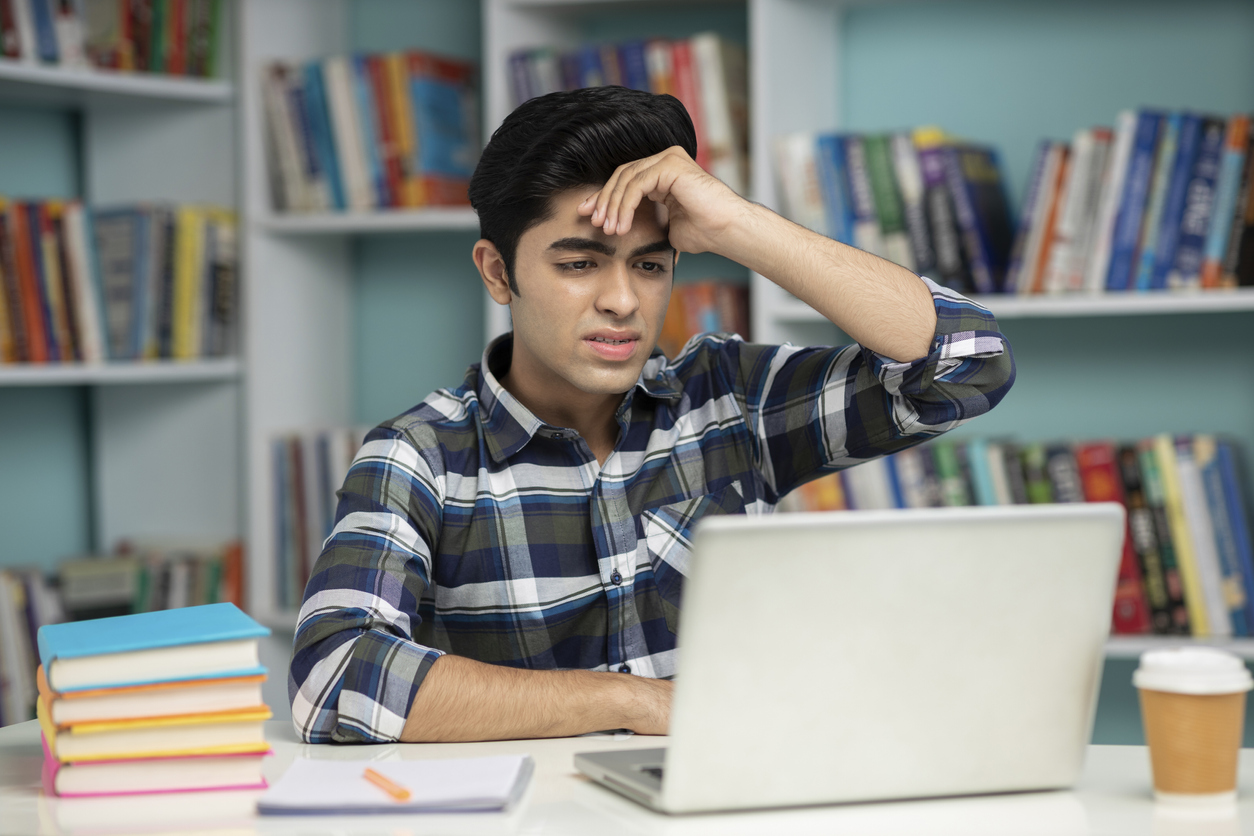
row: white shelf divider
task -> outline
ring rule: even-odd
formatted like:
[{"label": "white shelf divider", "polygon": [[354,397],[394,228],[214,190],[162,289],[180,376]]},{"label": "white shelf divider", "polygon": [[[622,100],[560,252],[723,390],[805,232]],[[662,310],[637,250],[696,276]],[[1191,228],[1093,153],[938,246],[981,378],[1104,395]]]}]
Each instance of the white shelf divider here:
[{"label": "white shelf divider", "polygon": [[1143,635],[1120,635],[1111,637],[1106,644],[1106,659],[1137,659],[1144,651],[1189,646],[1200,646],[1213,647],[1231,652],[1247,660],[1254,660],[1254,638],[1201,639],[1184,636]]},{"label": "white shelf divider", "polygon": [[278,215],[273,214],[259,218],[256,222],[260,228],[274,233],[294,235],[317,234],[378,234],[435,231],[476,231],[480,228],[477,215],[470,207],[434,207],[422,209],[377,211],[365,213],[317,213]]},{"label": "white shelf divider", "polygon": [[125,72],[87,67],[64,67],[0,59],[0,99],[11,101],[34,101],[59,104],[72,103],[84,104],[103,103],[120,99],[152,99],[193,103],[229,103],[235,94],[232,82],[224,79],[171,76],[149,73]]},{"label": "white shelf divider", "polygon": [[173,361],[111,362],[96,364],[72,363],[24,364],[0,364],[0,387],[30,386],[102,385],[154,384],[235,380],[242,372],[238,359],[232,357],[189,361]]},{"label": "white shelf divider", "polygon": [[[976,295],[970,297],[985,306],[999,319],[1029,319],[1038,318],[1149,315],[1168,315],[1254,311],[1254,288],[1189,292],[1123,292],[1050,296]],[[821,314],[798,300],[788,300],[777,305],[772,313],[775,321],[783,323],[825,321]]]}]

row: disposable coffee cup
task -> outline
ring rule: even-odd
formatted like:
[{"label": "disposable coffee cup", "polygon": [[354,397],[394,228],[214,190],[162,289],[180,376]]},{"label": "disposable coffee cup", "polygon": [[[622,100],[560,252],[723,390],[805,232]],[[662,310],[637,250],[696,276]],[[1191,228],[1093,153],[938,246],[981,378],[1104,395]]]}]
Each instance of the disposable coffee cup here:
[{"label": "disposable coffee cup", "polygon": [[1231,805],[1236,799],[1238,756],[1242,740],[1246,693],[1254,687],[1254,681],[1241,659],[1225,651],[1203,646],[1150,651],[1143,654],[1132,681],[1138,689],[1145,735],[1150,754],[1155,795],[1159,802],[1196,807]]}]

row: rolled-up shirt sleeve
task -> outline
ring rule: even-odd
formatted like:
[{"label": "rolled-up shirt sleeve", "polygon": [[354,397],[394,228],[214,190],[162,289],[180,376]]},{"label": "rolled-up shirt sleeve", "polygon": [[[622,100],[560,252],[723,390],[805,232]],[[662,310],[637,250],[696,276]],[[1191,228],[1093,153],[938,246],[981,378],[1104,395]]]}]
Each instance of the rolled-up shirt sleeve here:
[{"label": "rolled-up shirt sleeve", "polygon": [[725,371],[731,376],[755,445],[754,456],[767,486],[777,499],[810,479],[918,444],[988,412],[1004,398],[1016,378],[1012,352],[992,313],[979,304],[924,278],[932,297],[938,322],[928,355],[909,362],[898,362],[856,344],[835,348],[726,344]]},{"label": "rolled-up shirt sleeve", "polygon": [[424,676],[442,652],[414,641],[419,601],[430,585],[432,544],[438,542],[444,487],[443,475],[408,437],[390,428],[372,430],[353,462],[339,496],[335,526],[311,572],[298,620],[288,682],[294,727],[305,742],[382,742],[399,740],[410,707]]}]

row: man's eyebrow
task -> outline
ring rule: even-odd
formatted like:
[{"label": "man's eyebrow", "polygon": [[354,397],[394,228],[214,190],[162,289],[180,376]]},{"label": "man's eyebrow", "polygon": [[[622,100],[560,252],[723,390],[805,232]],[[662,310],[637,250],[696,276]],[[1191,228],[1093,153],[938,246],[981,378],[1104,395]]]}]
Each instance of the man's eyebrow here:
[{"label": "man's eyebrow", "polygon": [[549,245],[548,250],[579,251],[589,251],[612,257],[616,252],[616,248],[605,243],[591,238],[573,237],[567,237],[553,242]]},{"label": "man's eyebrow", "polygon": [[668,240],[663,239],[636,248],[629,254],[628,259],[629,260],[648,254],[667,252],[674,253],[674,247]]}]

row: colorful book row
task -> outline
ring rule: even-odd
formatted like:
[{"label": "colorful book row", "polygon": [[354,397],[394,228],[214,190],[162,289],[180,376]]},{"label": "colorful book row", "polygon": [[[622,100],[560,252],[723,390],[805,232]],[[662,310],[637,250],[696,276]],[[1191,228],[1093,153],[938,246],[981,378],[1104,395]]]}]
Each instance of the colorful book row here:
[{"label": "colorful book row", "polygon": [[281,609],[293,609],[300,606],[311,569],[332,529],[338,500],[335,494],[344,484],[350,465],[364,438],[365,432],[351,428],[286,434],[272,441],[272,473],[274,496],[276,602]]},{"label": "colorful book row", "polygon": [[276,61],[265,68],[261,82],[266,116],[271,185],[275,210],[294,212],[346,211],[468,204],[467,187],[479,154],[478,107],[473,63],[417,51],[339,56],[300,65]]},{"label": "colorful book row", "polygon": [[678,283],[673,289],[657,347],[668,357],[674,358],[689,339],[698,334],[722,332],[738,334],[746,340],[750,339],[749,291],[746,285],[720,280]]},{"label": "colorful book row", "polygon": [[43,786],[47,796],[124,795],[157,792],[265,788],[260,762],[269,749],[262,728],[271,713],[263,701],[261,686],[267,672],[259,663],[258,639],[270,633],[230,603],[209,605],[46,626],[38,634],[37,710],[44,746]]},{"label": "colorful book row", "polygon": [[1020,293],[1041,293],[1215,289],[1254,285],[1254,143],[1248,114],[1227,117],[1148,110],[1120,112],[1114,129],[1101,127],[1078,130],[1070,143],[1045,140],[1038,146],[1017,234],[1007,289]]},{"label": "colorful book row", "polygon": [[1009,441],[940,439],[819,478],[787,496],[780,509],[796,511],[1026,504],[1055,502],[1120,501],[1128,508],[1128,529],[1112,621],[1115,632],[1225,637],[1254,635],[1254,556],[1239,452],[1233,443],[1209,435],[1177,436],[1162,435],[1129,443],[1102,442],[1019,443]]},{"label": "colorful book row", "polygon": [[146,204],[90,210],[77,201],[9,202],[0,197],[0,362],[102,362],[106,360],[179,359],[224,356],[234,353],[238,260],[234,212],[220,207]]},{"label": "colorful book row", "polygon": [[70,67],[93,66],[110,69],[149,72],[183,76],[210,77],[215,75],[218,43],[223,28],[221,0],[0,0],[0,57]]},{"label": "colorful book row", "polygon": [[161,547],[123,544],[124,554],[72,559],[60,563],[52,579],[36,568],[0,570],[0,725],[34,718],[35,700],[35,657],[37,632],[44,625],[224,602],[243,607],[245,574],[242,543],[234,541],[216,546]]},{"label": "colorful book row", "polygon": [[796,133],[778,137],[773,148],[783,213],[794,222],[842,242],[882,257],[961,292],[995,293],[1004,289],[1011,250],[1013,226],[997,152],[993,148],[949,138],[937,128],[922,128],[909,132],[866,134]]},{"label": "colorful book row", "polygon": [[535,97],[558,91],[613,85],[675,96],[686,108],[693,121],[697,137],[697,163],[739,193],[746,194],[749,180],[747,59],[744,48],[706,31],[683,40],[658,38],[586,45],[564,52],[551,48],[537,48],[517,51],[509,57],[509,70],[515,106]]}]

